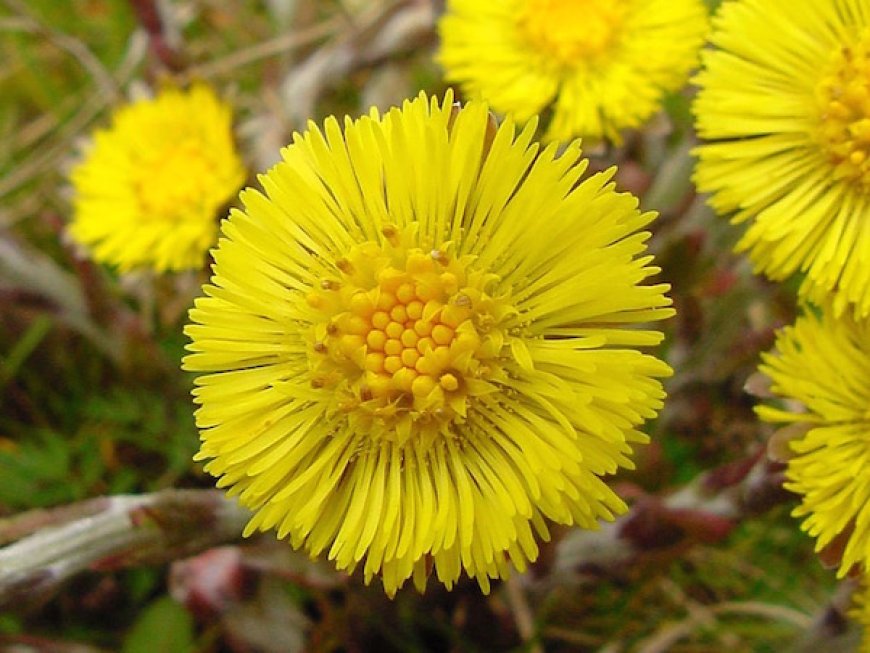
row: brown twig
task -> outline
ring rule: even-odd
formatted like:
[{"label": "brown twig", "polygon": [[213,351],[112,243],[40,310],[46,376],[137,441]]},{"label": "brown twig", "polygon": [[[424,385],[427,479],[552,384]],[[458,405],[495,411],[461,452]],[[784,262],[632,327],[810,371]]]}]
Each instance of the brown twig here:
[{"label": "brown twig", "polygon": [[559,543],[553,576],[562,579],[566,573],[588,570],[604,571],[616,570],[647,554],[681,551],[697,542],[715,542],[725,537],[740,520],[752,515],[760,514],[791,497],[782,487],[782,465],[770,462],[760,452],[748,459],[727,465],[702,474],[679,491],[664,498],[645,496],[639,497],[625,515],[595,531],[573,530]]},{"label": "brown twig", "polygon": [[325,91],[355,71],[376,66],[416,49],[434,38],[436,12],[430,1],[400,0],[374,9],[360,16],[353,28],[340,34],[330,43],[320,48],[292,69],[285,77],[281,92],[285,102],[287,117],[294,127],[301,126],[314,115],[317,102]]},{"label": "brown twig", "polygon": [[94,321],[82,289],[76,278],[50,258],[0,230],[0,294],[27,301],[32,305],[56,316],[66,325],[84,336],[101,351],[115,362],[121,362],[123,351],[123,344],[116,334],[110,333]]},{"label": "brown twig", "polygon": [[245,49],[238,50],[224,57],[188,67],[183,76],[184,80],[208,79],[235,71],[236,69],[270,57],[277,56],[307,46],[332,34],[342,26],[346,25],[345,19],[338,17],[334,17],[304,30],[288,32]]},{"label": "brown twig", "polygon": [[847,615],[852,601],[853,593],[858,589],[859,583],[857,579],[847,579],[839,584],[827,603],[815,616],[794,648],[795,653],[814,653],[821,651],[858,650],[859,630],[853,626]]},{"label": "brown twig", "polygon": [[534,616],[528,602],[524,589],[520,583],[519,578],[512,575],[504,584],[507,599],[514,617],[517,628],[521,638],[529,646],[528,653],[543,653],[543,649],[536,639],[536,632]]},{"label": "brown twig", "polygon": [[184,68],[185,62],[180,52],[170,44],[170,40],[165,33],[165,27],[163,17],[157,0],[128,0],[140,24],[148,36],[149,48],[158,62],[171,72],[179,72]]}]

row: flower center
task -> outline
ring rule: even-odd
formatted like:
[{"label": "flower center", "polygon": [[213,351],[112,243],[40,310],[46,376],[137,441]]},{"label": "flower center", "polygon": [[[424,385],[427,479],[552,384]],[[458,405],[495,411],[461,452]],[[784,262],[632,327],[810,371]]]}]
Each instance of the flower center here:
[{"label": "flower center", "polygon": [[579,60],[593,58],[607,50],[617,38],[626,10],[621,0],[608,1],[596,0],[527,0],[525,10],[520,13],[519,24],[528,41],[536,48],[552,56],[562,64],[574,64]]},{"label": "flower center", "polygon": [[204,199],[214,197],[214,190],[209,189],[210,180],[215,178],[214,172],[198,146],[182,143],[177,145],[170,145],[160,151],[158,155],[141,162],[134,188],[144,213],[157,219],[164,219],[176,216],[194,216],[199,217],[202,212]]},{"label": "flower center", "polygon": [[321,288],[308,294],[307,301],[316,314],[310,336],[311,386],[328,390],[335,397],[336,409],[348,413],[352,419],[363,419],[374,434],[403,443],[410,436],[411,428],[436,433],[453,420],[463,420],[473,397],[496,390],[489,382],[502,376],[500,361],[505,343],[504,319],[514,311],[504,298],[491,297],[486,290],[498,278],[468,269],[473,257],[453,257],[451,242],[428,253],[412,244],[416,241],[414,228],[402,231],[390,226],[384,228],[385,244],[367,242],[353,247],[346,257],[335,262],[339,279],[321,279]]},{"label": "flower center", "polygon": [[870,30],[865,30],[855,44],[839,48],[832,57],[828,70],[816,87],[816,93],[820,115],[816,137],[834,167],[834,178],[854,181],[866,191],[870,191]]}]

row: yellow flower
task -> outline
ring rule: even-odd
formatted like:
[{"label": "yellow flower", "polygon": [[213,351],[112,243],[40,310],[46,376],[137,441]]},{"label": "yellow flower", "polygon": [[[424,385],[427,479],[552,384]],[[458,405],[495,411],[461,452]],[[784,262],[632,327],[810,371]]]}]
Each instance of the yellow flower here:
[{"label": "yellow flower", "polygon": [[858,653],[870,653],[870,585],[866,577],[862,577],[860,586],[855,589],[852,598],[852,606],[847,615],[862,627],[863,634],[859,648],[857,649]]},{"label": "yellow flower", "polygon": [[89,248],[94,259],[126,271],[138,268],[149,268],[161,271],[203,267],[206,252],[217,240],[218,210],[232,198],[244,181],[245,172],[233,144],[230,108],[219,100],[207,86],[197,85],[187,92],[168,88],[153,99],[138,101],[117,111],[111,128],[97,132],[91,149],[70,174],[75,189],[74,218],[68,230],[74,239]]},{"label": "yellow flower", "polygon": [[870,558],[870,442],[870,321],[858,321],[849,313],[836,317],[827,309],[820,316],[810,311],[779,333],[776,342],[777,354],[764,354],[761,369],[772,381],[772,391],[781,397],[798,402],[804,407],[779,408],[771,406],[758,406],[758,413],[765,421],[802,425],[804,432],[790,442],[793,457],[788,461],[785,487],[801,496],[801,503],[792,514],[804,518],[801,528],[817,539],[816,550],[820,551],[831,545],[834,549],[844,545],[838,574],[843,577],[856,563],[865,566]]},{"label": "yellow flower", "polygon": [[202,372],[194,392],[206,469],[255,513],[246,532],[273,529],[314,556],[326,552],[340,570],[362,567],[366,583],[379,573],[390,596],[411,576],[421,589],[433,566],[440,581],[452,587],[463,569],[488,591],[490,578],[505,577],[511,564],[521,570],[539,554],[534,534],[547,538],[546,519],[592,528],[626,507],[600,478],[630,464],[631,445],[647,440],[636,428],[660,408],[664,394],[658,378],[671,372],[664,363],[635,349],[660,343],[661,333],[634,327],[672,314],[665,284],[639,285],[658,270],[644,254],[648,233],[638,231],[655,216],[637,211],[637,199],[613,190],[613,170],[579,181],[586,165],[575,142],[559,157],[555,144],[542,151],[532,141],[534,123],[517,135],[511,121],[495,129],[483,102],[456,108],[449,92],[442,103],[423,95],[380,118],[376,112],[343,126],[330,117],[321,132],[314,124],[281,153],[284,160],[260,178],[266,193],[243,190],[244,211],[235,210],[224,224],[212,280],[190,315],[187,369]]},{"label": "yellow flower", "polygon": [[699,160],[695,177],[699,190],[712,193],[711,204],[720,213],[734,212],[734,222],[750,222],[737,250],[747,251],[757,270],[779,281],[799,271],[806,274],[800,293],[817,304],[834,292],[833,311],[840,313],[852,302],[858,316],[870,315],[870,261],[864,253],[870,250],[870,102],[870,5],[864,0],[741,0],[724,2],[715,21],[712,42],[718,47],[703,54],[703,70],[695,80],[701,88],[694,107],[699,136],[712,142],[697,149]]},{"label": "yellow flower", "polygon": [[495,109],[522,122],[549,108],[553,113],[546,136],[547,140],[567,140],[576,136],[620,140],[619,130],[638,127],[658,110],[663,94],[680,88],[696,61],[707,27],[707,12],[702,0],[473,0],[449,0],[439,27],[442,42],[438,59],[445,69],[447,81],[459,83],[469,96],[485,99]]}]

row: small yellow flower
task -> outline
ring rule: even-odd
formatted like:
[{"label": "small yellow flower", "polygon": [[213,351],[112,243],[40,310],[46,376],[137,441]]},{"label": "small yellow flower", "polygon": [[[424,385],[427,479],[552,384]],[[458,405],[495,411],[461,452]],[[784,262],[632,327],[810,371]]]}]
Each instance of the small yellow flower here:
[{"label": "small yellow flower", "polygon": [[206,252],[216,241],[219,209],[232,198],[244,181],[245,172],[233,143],[230,108],[219,100],[207,86],[197,85],[187,92],[171,88],[163,91],[154,99],[141,100],[118,110],[109,129],[96,132],[91,149],[71,173],[75,194],[73,220],[69,228],[72,238],[89,248],[94,260],[119,267],[122,272],[145,267],[161,271],[203,267]]},{"label": "small yellow flower", "polygon": [[852,596],[852,606],[847,615],[861,626],[863,632],[860,646],[857,650],[857,653],[870,653],[870,586],[866,577],[862,577],[860,585],[854,592]]},{"label": "small yellow flower", "polygon": [[702,0],[469,0],[449,0],[446,13],[439,26],[442,43],[438,57],[445,70],[448,81],[459,83],[468,95],[484,99],[496,109],[522,122],[549,108],[553,113],[546,136],[547,140],[567,140],[576,136],[620,140],[619,130],[641,126],[660,106],[662,95],[680,87],[695,64],[707,27],[707,12]]},{"label": "small yellow flower", "polygon": [[490,579],[506,576],[511,564],[521,570],[539,554],[535,536],[549,537],[545,519],[592,528],[626,507],[600,478],[630,464],[631,445],[647,440],[637,427],[659,410],[664,394],[658,378],[671,372],[663,362],[635,348],[659,344],[662,334],[635,326],[673,314],[664,284],[640,285],[658,270],[644,252],[648,233],[640,231],[655,216],[638,212],[636,198],[613,191],[612,170],[580,180],[586,165],[575,142],[559,157],[555,144],[539,152],[531,123],[518,136],[511,121],[495,129],[483,102],[455,108],[449,92],[442,104],[423,95],[382,117],[375,112],[357,121],[328,119],[322,131],[313,124],[281,153],[284,160],[260,178],[266,193],[243,190],[244,211],[232,211],[215,252],[214,277],[192,311],[186,369],[203,373],[194,392],[203,443],[197,458],[255,514],[246,531],[273,529],[314,556],[324,553],[343,571],[362,566],[366,583],[379,573],[390,596],[411,576],[421,589],[431,568],[450,587],[464,570],[488,591]]},{"label": "small yellow flower", "polygon": [[699,160],[695,177],[699,190],[712,193],[711,204],[719,213],[734,213],[734,221],[750,223],[736,249],[747,251],[757,270],[778,281],[800,271],[806,274],[800,293],[817,304],[834,294],[833,310],[839,313],[852,303],[858,316],[870,315],[870,229],[870,35],[870,5],[864,0],[741,0],[724,2],[716,19],[711,39],[716,48],[703,53],[703,70],[695,80],[701,88],[694,107],[698,134],[710,142],[697,149]]},{"label": "small yellow flower", "polygon": [[836,317],[827,309],[820,316],[810,311],[779,333],[776,342],[777,353],[764,355],[761,371],[771,379],[773,392],[781,397],[798,402],[804,408],[759,406],[757,412],[765,421],[803,425],[806,432],[790,441],[793,456],[788,462],[785,487],[801,496],[801,503],[792,514],[804,518],[801,528],[817,539],[816,550],[820,551],[833,543],[839,546],[845,537],[845,545],[839,567],[839,575],[843,577],[856,563],[865,567],[870,559],[870,441],[870,322],[856,320],[849,313]]}]

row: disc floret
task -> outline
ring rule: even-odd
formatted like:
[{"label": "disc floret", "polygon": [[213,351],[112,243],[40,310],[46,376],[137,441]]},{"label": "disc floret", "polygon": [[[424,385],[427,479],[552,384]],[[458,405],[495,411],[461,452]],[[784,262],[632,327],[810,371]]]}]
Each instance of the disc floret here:
[{"label": "disc floret", "polygon": [[450,241],[428,252],[417,246],[416,230],[386,226],[381,243],[370,241],[352,247],[346,256],[335,261],[336,278],[325,278],[306,299],[316,314],[310,334],[311,386],[333,391],[337,408],[381,437],[403,444],[414,432],[451,434],[448,424],[463,421],[474,398],[496,390],[492,383],[504,377],[502,362],[506,341],[505,319],[514,313],[506,295],[494,295],[499,277],[473,269],[474,256],[457,256]]},{"label": "disc floret", "polygon": [[600,2],[596,0],[528,0],[524,11],[518,14],[518,25],[528,41],[534,48],[549,55],[563,66],[575,67],[589,59],[600,56],[613,46],[619,35],[626,12],[626,7],[620,3]]},{"label": "disc floret", "polygon": [[834,168],[834,178],[852,180],[866,191],[870,189],[870,29],[865,29],[860,39],[854,44],[838,47],[832,56],[828,71],[817,84],[816,93],[820,114],[817,138]]}]

